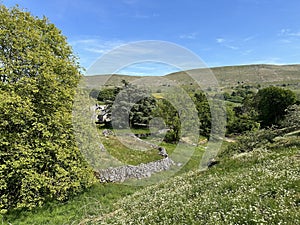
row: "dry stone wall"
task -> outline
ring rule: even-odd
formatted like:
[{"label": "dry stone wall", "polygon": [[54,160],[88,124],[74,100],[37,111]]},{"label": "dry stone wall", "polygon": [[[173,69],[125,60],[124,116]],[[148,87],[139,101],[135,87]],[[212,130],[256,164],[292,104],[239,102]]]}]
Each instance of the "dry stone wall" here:
[{"label": "dry stone wall", "polygon": [[[150,147],[158,150],[158,154],[162,156],[163,158],[159,160],[147,163],[142,163],[136,166],[131,165],[127,165],[118,167],[111,167],[106,169],[102,169],[94,172],[96,177],[98,178],[100,182],[104,183],[111,182],[123,182],[128,179],[140,179],[152,176],[152,174],[170,169],[171,166],[175,164],[173,160],[169,158],[165,148],[152,143],[150,143],[139,138],[132,134],[124,134],[139,143],[146,145]],[[107,137],[114,134],[111,130],[105,130],[102,132],[105,137]],[[100,144],[101,151],[106,151],[104,145]]]},{"label": "dry stone wall", "polygon": [[123,182],[128,179],[140,179],[144,178],[149,177],[154,173],[155,173],[167,170],[173,165],[175,165],[175,163],[169,158],[167,157],[160,160],[155,161],[144,164],[143,163],[136,166],[128,165],[119,167],[103,169],[96,172],[95,173],[96,177],[100,180],[100,182],[106,183],[107,182]]}]

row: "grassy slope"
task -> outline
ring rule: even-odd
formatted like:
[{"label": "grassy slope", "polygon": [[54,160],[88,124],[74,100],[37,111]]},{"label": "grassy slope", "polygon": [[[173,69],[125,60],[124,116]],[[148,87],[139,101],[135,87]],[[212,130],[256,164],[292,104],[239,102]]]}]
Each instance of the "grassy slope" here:
[{"label": "grassy slope", "polygon": [[[64,204],[54,202],[31,212],[14,212],[1,219],[3,224],[18,224],[23,225],[28,224],[119,224],[244,224],[294,224],[300,220],[300,196],[299,192],[300,166],[300,159],[299,138],[289,137],[295,141],[291,142],[280,139],[278,143],[274,143],[272,148],[268,150],[259,150],[233,158],[222,160],[220,164],[204,172],[200,172],[196,170],[202,154],[202,149],[197,150],[184,170],[188,172],[156,185],[144,188],[119,184],[96,184],[89,190]],[[172,149],[172,145],[164,147]]]},{"label": "grassy slope", "polygon": [[276,148],[271,151],[260,150],[232,159],[225,160],[219,165],[205,172],[191,172],[172,179],[167,182],[141,190],[130,196],[119,201],[115,208],[116,210],[98,217],[82,221],[82,224],[297,224],[300,220],[300,200],[299,185],[300,173],[299,144],[298,146],[285,148]]},{"label": "grassy slope", "polygon": [[[276,65],[265,65],[261,64],[259,65],[254,65],[232,66],[221,67],[211,68],[212,73],[216,76],[221,86],[228,86],[237,85],[237,82],[251,83],[255,84],[270,83],[291,83],[300,81],[300,65],[284,65],[280,66]],[[90,76],[86,77],[89,85],[95,88],[98,84],[102,84],[104,83],[109,86],[116,86],[121,85],[121,80],[125,79],[130,82],[137,79],[142,77],[137,76],[113,75],[107,80],[105,79],[109,76]],[[190,84],[191,78],[187,76],[186,72],[177,72],[162,77],[176,81],[183,84]],[[207,69],[197,69],[192,71],[200,74],[207,71]],[[163,84],[161,80],[159,84]],[[152,76],[153,82],[155,81]]]},{"label": "grassy slope", "polygon": [[2,219],[0,214],[0,224],[7,225],[56,225],[79,224],[84,218],[88,218],[99,215],[99,213],[108,213],[114,209],[114,204],[119,200],[128,195],[132,194],[142,188],[133,186],[128,186],[120,184],[112,184],[114,183],[102,184],[99,183],[94,185],[88,190],[65,203],[53,202],[47,204],[41,208],[37,208],[32,211],[28,211],[14,212],[2,217]]},{"label": "grassy slope", "polygon": [[[98,183],[85,192],[77,196],[65,203],[53,202],[47,204],[41,208],[37,208],[32,211],[20,211],[12,212],[2,218],[0,217],[0,224],[36,225],[43,225],[72,224],[77,224],[86,219],[92,217],[96,217],[100,214],[106,214],[114,211],[117,202],[124,198],[125,196],[130,195],[144,188],[137,186],[131,186],[127,185],[110,183],[106,184],[102,184]],[[199,166],[199,162],[203,153],[203,147],[199,146],[187,164],[180,170],[179,174],[192,170],[196,170]],[[133,162],[128,155],[127,149],[123,145],[120,152],[124,154],[120,157],[126,161],[126,154],[128,162],[136,165],[136,161]],[[149,157],[153,159],[158,156],[157,151],[151,156],[145,153],[136,159],[138,161],[149,161]],[[169,154],[171,153],[176,145],[172,144],[162,143],[161,146],[165,147]],[[109,138],[116,146],[120,147],[120,144],[110,139],[114,137]],[[115,152],[115,148],[111,150]]]}]

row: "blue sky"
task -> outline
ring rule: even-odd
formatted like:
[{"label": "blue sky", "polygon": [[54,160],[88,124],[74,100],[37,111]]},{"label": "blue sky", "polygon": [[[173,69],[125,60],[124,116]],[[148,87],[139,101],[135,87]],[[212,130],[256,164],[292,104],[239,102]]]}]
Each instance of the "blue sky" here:
[{"label": "blue sky", "polygon": [[[266,63],[267,64],[300,64],[300,0],[294,0],[168,0],[43,0],[3,0],[2,3],[7,6],[12,6],[16,4],[38,16],[44,15],[62,31],[78,56],[83,67],[88,68],[102,55],[108,51],[118,46],[132,41],[153,40],[158,40],[171,42],[187,48],[199,56],[209,67],[233,65]],[[171,73],[173,69],[168,66],[154,72],[142,66],[140,70],[135,66],[136,73],[154,75],[163,75],[158,73]]]}]

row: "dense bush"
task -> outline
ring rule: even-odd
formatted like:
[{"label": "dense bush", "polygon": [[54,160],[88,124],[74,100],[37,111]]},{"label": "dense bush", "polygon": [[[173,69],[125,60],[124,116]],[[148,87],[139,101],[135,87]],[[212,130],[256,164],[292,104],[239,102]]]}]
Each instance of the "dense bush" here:
[{"label": "dense bush", "polygon": [[277,125],[286,113],[286,109],[291,105],[296,104],[296,97],[295,93],[290,90],[281,88],[279,87],[271,86],[259,90],[254,99],[254,103],[257,110],[259,114],[259,118],[263,127],[269,127],[267,126]]},{"label": "dense bush", "polygon": [[238,137],[236,142],[231,144],[220,153],[220,156],[230,156],[241,153],[250,152],[257,148],[264,147],[265,147],[269,144],[274,142],[274,138],[282,134],[282,131],[277,129],[271,128],[269,129],[263,129],[255,131],[250,131]]},{"label": "dense bush", "polygon": [[227,123],[226,127],[227,129],[226,131],[227,135],[232,135],[241,134],[245,133],[249,131],[254,131],[259,129],[260,125],[255,119],[256,119],[257,114],[255,110],[247,110],[244,105],[240,106],[235,106],[231,104],[227,104]]},{"label": "dense bush", "polygon": [[65,38],[58,29],[45,18],[41,19],[34,17],[29,13],[16,8],[9,9],[0,5],[0,136],[0,208],[1,214],[11,209],[30,208],[41,205],[46,201],[53,199],[64,201],[70,196],[88,186],[93,179],[76,145],[73,133],[72,122],[72,105],[75,89],[81,77],[79,67]]},{"label": "dense bush", "polygon": [[113,87],[115,88],[105,88],[99,91],[98,92],[97,100],[100,101],[105,102],[110,101],[114,101],[116,96],[121,90],[121,88],[117,87]]},{"label": "dense bush", "polygon": [[285,128],[291,131],[300,129],[300,105],[296,105],[296,104],[288,107],[285,112],[287,113],[282,121],[280,121],[280,126],[283,128]]}]

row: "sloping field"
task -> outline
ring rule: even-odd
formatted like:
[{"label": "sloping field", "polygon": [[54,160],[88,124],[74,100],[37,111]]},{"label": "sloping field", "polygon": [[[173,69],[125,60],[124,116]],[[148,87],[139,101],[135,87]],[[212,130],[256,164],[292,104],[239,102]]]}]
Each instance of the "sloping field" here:
[{"label": "sloping field", "polygon": [[[251,84],[274,83],[283,83],[287,84],[292,83],[300,83],[300,65],[270,65],[260,64],[258,65],[253,65],[231,66],[211,68],[210,71],[213,75],[214,74],[218,81],[221,86],[230,86],[240,84]],[[127,80],[125,81],[131,82],[137,79],[144,78],[146,77],[119,75],[115,74],[111,76],[107,75],[87,76],[86,79],[89,86],[94,88],[98,88],[100,84],[108,86],[118,86],[122,85],[122,80]],[[162,77],[167,79],[178,82],[187,85],[194,81],[188,75],[189,72],[195,75],[204,76],[204,74],[209,74],[207,69],[194,69],[196,70],[186,71],[173,73]],[[157,83],[157,85],[163,86],[170,84],[164,79],[160,79],[161,77],[155,77],[148,78]]]}]

